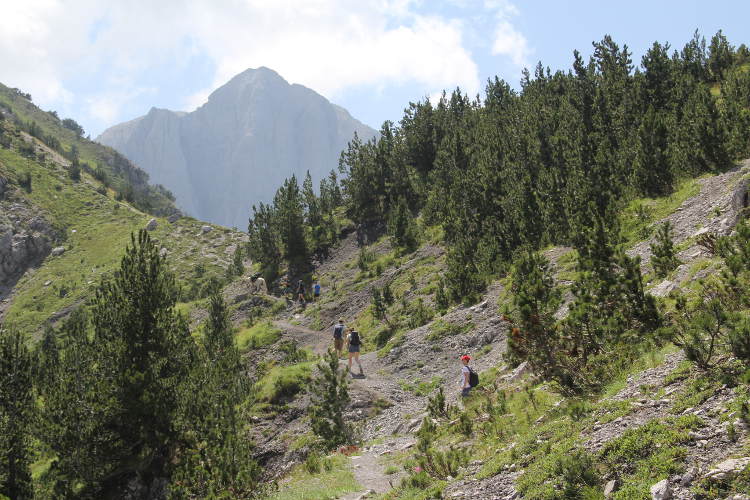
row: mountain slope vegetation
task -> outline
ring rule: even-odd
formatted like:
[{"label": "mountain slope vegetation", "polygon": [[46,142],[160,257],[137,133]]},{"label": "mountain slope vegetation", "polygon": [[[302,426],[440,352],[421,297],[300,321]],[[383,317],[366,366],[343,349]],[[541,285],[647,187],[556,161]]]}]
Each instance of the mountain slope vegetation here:
[{"label": "mountain slope vegetation", "polygon": [[[3,327],[1,368],[17,384],[2,386],[0,495],[72,498],[346,498],[417,499],[440,498],[606,498],[742,498],[750,486],[750,378],[748,182],[750,147],[750,55],[744,45],[735,50],[720,32],[707,44],[697,35],[680,52],[656,43],[635,71],[627,51],[605,36],[587,63],[576,54],[573,71],[551,74],[540,66],[517,93],[500,80],[489,82],[484,102],[470,100],[458,90],[435,103],[411,103],[399,125],[385,123],[376,141],[352,141],[341,157],[341,180],[333,174],[314,189],[311,179],[288,178],[271,202],[253,207],[247,245],[253,271],[263,273],[270,293],[250,293],[247,280],[206,283],[208,300],[182,294],[177,283],[191,278],[174,252],[159,249],[180,235],[160,218],[156,230],[132,236],[119,266],[93,283],[90,299],[28,350],[22,341],[34,328]],[[27,139],[15,125],[5,124],[12,140],[2,167],[16,198],[32,205],[35,179],[46,174],[48,166],[25,164],[17,153]],[[347,376],[346,361],[319,357],[332,343],[331,326],[340,318],[360,332],[364,379]],[[481,381],[466,398],[460,397],[460,356],[468,353]],[[181,219],[191,240],[209,237],[195,221]],[[82,185],[57,169],[66,194]],[[322,297],[309,303],[312,280],[323,285]],[[149,216],[133,212],[133,229],[145,227]],[[298,303],[294,287],[300,280],[308,294]],[[24,277],[14,293],[28,293]],[[241,274],[242,261],[225,275]],[[24,169],[32,169],[30,193]]]}]

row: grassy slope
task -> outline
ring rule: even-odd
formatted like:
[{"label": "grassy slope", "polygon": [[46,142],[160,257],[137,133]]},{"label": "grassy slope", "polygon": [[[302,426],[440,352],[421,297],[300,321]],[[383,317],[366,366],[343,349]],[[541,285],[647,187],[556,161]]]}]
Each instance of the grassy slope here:
[{"label": "grassy slope", "polygon": [[[81,182],[72,182],[63,166],[48,160],[43,163],[25,157],[13,149],[0,149],[0,174],[17,182],[21,174],[30,173],[32,178],[32,189],[30,193],[18,189],[21,195],[52,223],[62,237],[54,244],[66,247],[65,253],[58,257],[49,256],[38,269],[28,272],[17,284],[7,318],[25,331],[38,332],[47,319],[89,296],[102,276],[113,270],[118,263],[133,233],[144,227],[152,217],[123,202],[114,201],[112,190],[105,197],[96,191],[99,183],[83,172]],[[151,234],[170,254],[169,262],[183,283],[193,276],[195,267],[201,262],[207,275],[222,276],[231,256],[231,247],[241,240],[242,234],[215,226],[213,231],[202,235],[200,228],[204,223],[186,217],[172,224],[158,217],[158,228]],[[75,140],[73,133],[51,124],[49,129],[65,140]],[[86,148],[91,156],[96,156],[99,145],[89,142]],[[4,125],[10,134],[14,134],[14,127],[6,121]],[[17,134],[13,146],[18,145],[22,139]],[[63,142],[64,147],[69,148],[69,143]]]}]

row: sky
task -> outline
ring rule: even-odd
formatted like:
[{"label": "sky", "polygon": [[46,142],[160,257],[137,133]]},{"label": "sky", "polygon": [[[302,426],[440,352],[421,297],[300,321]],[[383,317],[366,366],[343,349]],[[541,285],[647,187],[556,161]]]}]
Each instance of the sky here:
[{"label": "sky", "polygon": [[29,92],[38,106],[78,121],[93,138],[112,125],[141,116],[153,106],[189,112],[206,102],[209,94],[242,70],[264,66],[277,70],[287,81],[310,87],[375,129],[385,120],[398,121],[407,104],[458,87],[471,96],[481,94],[487,79],[498,76],[517,88],[523,67],[533,68],[539,60],[553,70],[570,68],[574,48],[588,57],[592,43],[609,33],[618,44],[628,44],[636,64],[653,41],[669,42],[673,48],[681,48],[697,29],[708,39],[721,28],[733,45],[750,44],[750,1],[636,0],[616,3],[590,0],[79,0],[0,0],[0,83]]}]

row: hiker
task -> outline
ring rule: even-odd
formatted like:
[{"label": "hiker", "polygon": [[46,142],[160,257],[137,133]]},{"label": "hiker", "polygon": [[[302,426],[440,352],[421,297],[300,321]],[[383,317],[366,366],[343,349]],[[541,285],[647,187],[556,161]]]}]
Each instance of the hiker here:
[{"label": "hiker", "polygon": [[321,291],[321,286],[318,281],[319,280],[316,280],[313,286],[313,302],[316,302],[319,297],[320,297]]},{"label": "hiker", "polygon": [[297,290],[297,299],[300,303],[305,304],[305,289],[304,284],[302,280],[299,280]]},{"label": "hiker", "polygon": [[354,377],[351,371],[352,365],[352,359],[354,359],[359,367],[360,376],[364,377],[362,366],[359,359],[360,353],[361,338],[358,332],[351,327],[347,336],[348,352],[349,352],[348,363],[348,372]]},{"label": "hiker", "polygon": [[474,386],[478,385],[479,380],[478,375],[469,365],[471,358],[469,355],[464,355],[460,358],[463,365],[461,372],[461,384],[462,388],[461,397],[467,397]]},{"label": "hiker", "polygon": [[343,349],[344,338],[344,334],[345,328],[343,319],[339,319],[338,324],[334,325],[333,332],[334,347],[337,353],[337,357],[341,358],[341,354]]}]

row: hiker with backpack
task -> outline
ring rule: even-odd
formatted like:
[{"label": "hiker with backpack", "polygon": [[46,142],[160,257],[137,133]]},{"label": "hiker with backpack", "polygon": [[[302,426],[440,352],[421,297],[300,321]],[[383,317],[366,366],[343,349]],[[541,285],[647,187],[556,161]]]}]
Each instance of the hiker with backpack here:
[{"label": "hiker with backpack", "polygon": [[359,367],[360,376],[364,377],[362,366],[359,359],[360,353],[361,338],[358,332],[351,327],[347,336],[348,352],[349,352],[348,363],[348,372],[354,377],[353,373],[351,372],[352,364],[352,359],[354,359]]},{"label": "hiker with backpack", "polygon": [[341,358],[341,354],[343,349],[344,338],[344,334],[345,328],[343,319],[339,319],[338,324],[334,325],[333,332],[334,347],[337,353],[337,357]]},{"label": "hiker with backpack", "polygon": [[462,368],[461,380],[462,388],[461,396],[466,397],[468,396],[472,388],[479,384],[479,376],[469,365],[471,358],[469,355],[464,355],[460,358],[463,365]]},{"label": "hiker with backpack", "polygon": [[318,281],[317,279],[314,283],[313,288],[313,302],[317,302],[318,298],[320,297],[321,291],[321,286]]},{"label": "hiker with backpack", "polygon": [[297,290],[297,299],[300,303],[305,304],[305,288],[304,284],[302,280],[299,280]]}]

